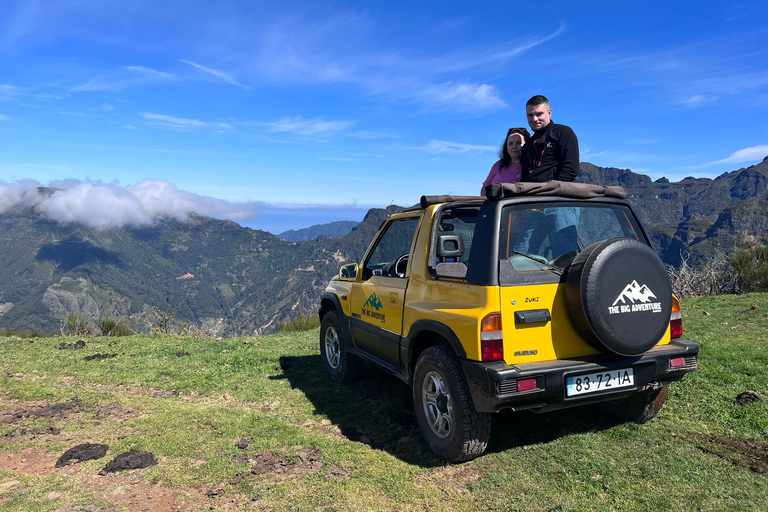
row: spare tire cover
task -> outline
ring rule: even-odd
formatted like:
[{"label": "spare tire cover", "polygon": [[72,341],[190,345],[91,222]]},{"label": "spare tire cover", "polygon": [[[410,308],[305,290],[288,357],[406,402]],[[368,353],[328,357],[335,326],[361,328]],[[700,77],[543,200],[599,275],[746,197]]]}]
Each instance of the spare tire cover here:
[{"label": "spare tire cover", "polygon": [[598,350],[626,356],[637,356],[649,350],[659,342],[669,326],[672,306],[672,291],[666,268],[656,253],[648,246],[634,239],[618,238],[595,243],[580,252],[569,267],[566,277],[565,296],[568,313],[575,328],[585,341]]}]

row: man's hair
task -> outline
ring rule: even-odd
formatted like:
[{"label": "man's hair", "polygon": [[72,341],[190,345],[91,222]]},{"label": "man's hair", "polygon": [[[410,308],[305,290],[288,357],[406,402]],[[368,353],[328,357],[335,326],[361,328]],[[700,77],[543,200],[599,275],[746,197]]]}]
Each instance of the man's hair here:
[{"label": "man's hair", "polygon": [[507,140],[511,134],[518,134],[522,136],[524,143],[528,141],[531,136],[527,129],[523,127],[519,127],[517,128],[511,128],[509,129],[502,145],[499,153],[499,157],[502,162],[500,166],[501,169],[505,168],[509,166],[511,162],[511,157],[507,149]]},{"label": "man's hair", "polygon": [[542,104],[546,104],[549,105],[549,99],[542,95],[535,95],[528,100],[526,104],[526,108],[528,106],[537,106]]}]

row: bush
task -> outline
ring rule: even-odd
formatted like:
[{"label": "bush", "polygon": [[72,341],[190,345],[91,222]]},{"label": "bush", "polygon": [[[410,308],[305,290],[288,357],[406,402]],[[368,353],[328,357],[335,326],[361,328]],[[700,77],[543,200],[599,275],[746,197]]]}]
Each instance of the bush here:
[{"label": "bush", "polygon": [[320,321],[317,313],[307,312],[301,309],[298,316],[287,319],[280,322],[280,331],[291,332],[307,331],[320,327]]},{"label": "bush", "polygon": [[98,322],[98,324],[103,336],[130,336],[134,333],[123,320],[118,321],[111,317],[101,317]]},{"label": "bush", "polygon": [[735,273],[738,285],[740,291],[745,292],[768,291],[768,246],[761,246],[736,252],[731,257],[731,265]]},{"label": "bush", "polygon": [[681,250],[681,265],[677,268],[669,268],[673,291],[680,297],[696,297],[735,292],[735,277],[728,257],[719,251],[707,258],[702,265],[695,267],[689,265],[690,254]]},{"label": "bush", "polygon": [[93,336],[93,330],[90,324],[90,320],[87,316],[78,314],[70,313],[67,319],[67,326],[70,334],[74,336]]}]

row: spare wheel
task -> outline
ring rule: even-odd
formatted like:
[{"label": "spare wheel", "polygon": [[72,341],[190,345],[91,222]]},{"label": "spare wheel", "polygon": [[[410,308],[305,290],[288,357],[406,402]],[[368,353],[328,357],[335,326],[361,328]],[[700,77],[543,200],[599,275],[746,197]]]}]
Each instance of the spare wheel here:
[{"label": "spare wheel", "polygon": [[595,349],[624,356],[635,356],[643,354],[659,342],[669,326],[672,304],[672,291],[666,268],[656,253],[648,246],[636,240],[627,238],[618,238],[592,244],[579,253],[568,269],[566,277],[565,296],[568,312],[576,331]]}]

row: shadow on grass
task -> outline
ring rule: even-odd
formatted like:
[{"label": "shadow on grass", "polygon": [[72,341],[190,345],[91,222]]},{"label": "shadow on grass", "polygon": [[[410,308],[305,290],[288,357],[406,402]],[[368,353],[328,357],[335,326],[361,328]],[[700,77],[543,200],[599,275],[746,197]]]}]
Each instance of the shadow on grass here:
[{"label": "shadow on grass", "polygon": [[[382,450],[407,463],[427,467],[444,466],[445,461],[433,453],[424,442],[415,417],[411,389],[397,378],[366,362],[358,380],[347,384],[336,384],[327,377],[319,355],[306,356],[284,356],[279,359],[283,373],[270,379],[287,379],[293,388],[301,390],[315,407],[315,413],[326,417],[338,428],[343,436],[351,441],[364,443],[375,449]],[[499,452],[528,445],[546,443],[568,434],[602,430],[614,426],[618,422],[596,414],[591,407],[580,407],[540,415],[528,412],[494,414],[492,435],[486,453]]]}]

